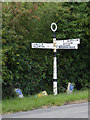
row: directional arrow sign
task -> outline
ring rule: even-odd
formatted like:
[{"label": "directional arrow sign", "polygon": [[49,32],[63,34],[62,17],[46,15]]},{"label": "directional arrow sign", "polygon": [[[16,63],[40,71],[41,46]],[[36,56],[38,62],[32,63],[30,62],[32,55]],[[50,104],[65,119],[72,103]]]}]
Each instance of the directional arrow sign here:
[{"label": "directional arrow sign", "polygon": [[53,49],[53,43],[32,43],[32,48],[38,48],[49,49]]},{"label": "directional arrow sign", "polygon": [[70,44],[68,45],[57,45],[56,48],[59,49],[78,49],[78,45],[74,45]]},{"label": "directional arrow sign", "polygon": [[[54,43],[32,43],[32,48],[37,48],[50,49],[54,49],[55,47],[53,44]],[[78,49],[78,45],[76,44],[63,44],[59,42],[60,43],[56,43],[56,50],[57,49]]]},{"label": "directional arrow sign", "polygon": [[63,40],[56,40],[56,43],[59,44],[63,45],[68,44],[80,44],[80,39],[78,37],[77,39],[73,39]]}]

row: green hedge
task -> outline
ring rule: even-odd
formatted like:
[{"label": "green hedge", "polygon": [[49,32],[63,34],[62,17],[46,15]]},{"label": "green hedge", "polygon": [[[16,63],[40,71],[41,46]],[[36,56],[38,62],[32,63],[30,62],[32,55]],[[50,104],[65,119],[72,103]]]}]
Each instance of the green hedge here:
[{"label": "green hedge", "polygon": [[52,50],[48,50],[32,49],[31,47],[31,43],[36,42],[36,43],[43,42],[41,43],[48,42],[52,42],[52,36],[53,34],[51,30],[50,31],[50,26],[52,22],[56,22],[58,27],[56,34],[57,39],[59,39],[80,38],[81,41],[78,50],[58,50],[57,54],[58,64],[58,90],[59,92],[63,92],[66,90],[68,82],[72,82],[75,83],[75,87],[76,89],[80,89],[84,87],[89,87],[88,80],[89,73],[88,70],[88,48],[89,48],[88,44],[88,40],[89,36],[88,29],[89,21],[88,23],[89,3],[71,3],[73,2],[67,3],[63,3],[59,2],[61,3],[2,3],[2,15],[3,19],[2,24],[2,60],[3,58],[2,65],[2,78],[3,98],[8,97],[13,97],[14,95],[14,91],[13,93],[14,88],[21,88],[23,91],[24,95],[33,94],[35,94],[42,90],[47,90],[48,93],[52,93],[53,79],[52,81],[53,71],[53,54]]}]

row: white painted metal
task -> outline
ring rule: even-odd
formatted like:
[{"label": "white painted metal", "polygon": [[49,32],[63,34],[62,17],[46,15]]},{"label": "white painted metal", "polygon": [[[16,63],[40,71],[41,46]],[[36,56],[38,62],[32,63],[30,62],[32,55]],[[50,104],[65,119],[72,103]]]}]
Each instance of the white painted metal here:
[{"label": "white painted metal", "polygon": [[[51,29],[54,33],[57,29],[57,27],[56,23],[52,23],[51,25]],[[55,25],[55,29],[53,29],[53,25]]]},{"label": "white painted metal", "polygon": [[57,95],[57,81],[54,81],[53,84],[53,91],[54,95]]},{"label": "white painted metal", "polygon": [[53,79],[57,79],[57,59],[58,58],[54,57],[53,70]]},{"label": "white painted metal", "polygon": [[78,49],[78,45],[57,45],[56,48],[59,49]]},{"label": "white painted metal", "polygon": [[63,40],[56,40],[56,44],[59,45],[63,45]]},{"label": "white painted metal", "polygon": [[49,49],[54,49],[54,53],[56,50],[57,49],[78,49],[78,45],[76,44],[64,44],[58,43],[60,44],[54,43],[32,43],[32,48],[36,48]]},{"label": "white painted metal", "polygon": [[[57,95],[57,59],[55,55],[53,63],[53,80],[56,80],[54,81],[53,82],[53,91],[54,95]],[[54,49],[53,51],[56,55],[56,38],[53,38],[53,45]]]},{"label": "white painted metal", "polygon": [[62,43],[66,44],[64,43],[69,44],[80,44],[80,39],[78,37],[77,39],[73,39],[63,40],[56,40],[56,43],[59,44],[64,44]]},{"label": "white painted metal", "polygon": [[32,43],[32,48],[37,48],[50,49],[55,49],[53,47],[53,43]]}]

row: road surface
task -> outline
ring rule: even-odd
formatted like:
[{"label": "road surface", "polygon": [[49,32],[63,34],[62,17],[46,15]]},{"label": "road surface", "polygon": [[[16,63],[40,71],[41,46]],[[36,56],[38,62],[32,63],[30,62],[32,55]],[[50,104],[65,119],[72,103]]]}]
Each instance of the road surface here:
[{"label": "road surface", "polygon": [[11,114],[5,114],[1,117],[6,118],[88,118],[88,103],[81,103],[79,104],[69,104],[71,105],[58,106],[47,108],[36,109],[34,110],[23,112],[19,112]]}]

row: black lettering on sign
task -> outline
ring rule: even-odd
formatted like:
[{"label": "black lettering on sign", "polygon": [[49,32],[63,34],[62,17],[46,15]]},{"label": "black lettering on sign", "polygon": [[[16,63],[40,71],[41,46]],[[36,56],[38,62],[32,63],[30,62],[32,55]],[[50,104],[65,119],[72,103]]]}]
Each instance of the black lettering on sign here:
[{"label": "black lettering on sign", "polygon": [[45,48],[45,47],[42,42],[42,47]]},{"label": "black lettering on sign", "polygon": [[75,46],[65,45],[59,45],[58,48],[61,49],[75,49]]},{"label": "black lettering on sign", "polygon": [[34,48],[37,48],[38,46],[38,44],[34,44]]},{"label": "black lettering on sign", "polygon": [[34,48],[44,48],[46,47],[42,44],[44,43],[36,43],[35,45],[34,43]]}]

